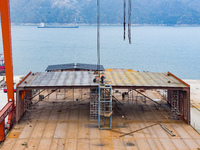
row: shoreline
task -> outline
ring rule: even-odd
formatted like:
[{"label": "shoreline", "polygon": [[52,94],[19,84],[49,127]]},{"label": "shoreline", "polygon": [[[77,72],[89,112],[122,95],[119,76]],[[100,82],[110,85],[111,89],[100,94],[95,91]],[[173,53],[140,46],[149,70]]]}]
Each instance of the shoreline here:
[{"label": "shoreline", "polygon": [[[200,27],[200,24],[131,24],[131,26],[165,26],[180,27]],[[44,24],[59,25],[70,25],[85,26],[97,26],[97,24],[90,24],[82,23],[78,24],[78,23],[75,24],[71,23],[46,23]],[[42,23],[11,23],[12,26],[38,26]],[[101,26],[123,26],[123,24],[106,24],[102,23],[102,24],[99,25]]]}]

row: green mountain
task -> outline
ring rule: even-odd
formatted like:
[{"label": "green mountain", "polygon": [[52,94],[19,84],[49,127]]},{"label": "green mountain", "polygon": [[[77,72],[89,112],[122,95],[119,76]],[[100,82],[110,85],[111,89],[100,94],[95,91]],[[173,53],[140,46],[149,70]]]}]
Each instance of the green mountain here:
[{"label": "green mountain", "polygon": [[[47,23],[74,23],[74,22],[82,24],[96,24],[96,17],[97,5],[96,0],[11,0],[11,19],[12,23],[38,23],[42,22]],[[169,25],[186,24],[200,24],[200,0],[132,0],[132,24],[165,24]],[[100,18],[102,24],[123,24],[123,0],[100,0],[101,11]],[[127,0],[127,5],[129,1]],[[125,13],[128,14],[128,12]]]}]

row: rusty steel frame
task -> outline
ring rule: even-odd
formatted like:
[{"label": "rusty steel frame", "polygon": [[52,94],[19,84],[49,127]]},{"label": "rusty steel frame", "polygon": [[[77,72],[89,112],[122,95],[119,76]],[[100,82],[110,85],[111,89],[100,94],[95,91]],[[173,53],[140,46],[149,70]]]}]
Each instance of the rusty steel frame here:
[{"label": "rusty steel frame", "polygon": [[[146,86],[128,85],[114,85],[112,86],[113,90],[116,89],[130,89],[134,90],[141,89],[149,90],[154,89],[164,89],[168,91],[168,99],[167,101],[170,105],[171,103],[171,91],[178,90],[181,96],[182,93],[182,97],[180,96],[179,96],[178,103],[179,104],[178,109],[179,110],[177,114],[178,115],[180,116],[176,117],[185,120],[189,125],[190,123],[190,86],[174,75],[172,73],[168,72],[168,76],[171,76],[185,85],[185,87],[175,87],[157,86]],[[31,86],[26,85],[24,86],[20,86],[20,84],[17,88],[17,95],[19,95],[19,93],[25,90],[42,89],[74,89],[86,89],[90,88],[90,89],[99,87],[97,86],[99,85],[54,85],[56,86],[51,85]],[[22,114],[21,115],[17,115],[17,121],[19,120]],[[18,105],[18,98],[21,96],[17,96],[17,103]],[[22,113],[25,111],[20,110],[22,111],[18,110]],[[25,77],[29,78],[27,77],[31,74],[29,74]],[[17,109],[17,111],[19,107],[17,105]],[[74,95],[74,92],[73,93]]]},{"label": "rusty steel frame", "polygon": [[[172,87],[174,88],[168,87],[169,88],[165,87],[144,87],[145,90],[158,89],[166,89],[168,94],[168,98],[167,102],[170,104],[171,95],[171,91],[174,90],[178,90],[180,94],[181,95],[183,96],[179,96],[178,102],[179,100],[179,106],[178,106],[181,116],[182,114],[182,119],[189,124],[190,124],[190,87],[186,87],[182,88],[178,87]],[[44,86],[40,87],[18,87],[17,90],[17,106],[21,101],[20,93],[24,92],[22,91],[37,89],[72,89],[82,89],[95,88],[95,86],[59,86],[61,87],[57,86]],[[115,87],[114,85],[113,89],[127,89],[131,88],[132,90],[141,89],[141,87],[132,86],[128,87],[120,86]],[[19,114],[21,115],[17,115],[17,117],[16,121],[19,121],[22,114]],[[17,112],[20,111],[18,105],[17,107]],[[21,113],[25,112],[23,111],[21,111]]]}]

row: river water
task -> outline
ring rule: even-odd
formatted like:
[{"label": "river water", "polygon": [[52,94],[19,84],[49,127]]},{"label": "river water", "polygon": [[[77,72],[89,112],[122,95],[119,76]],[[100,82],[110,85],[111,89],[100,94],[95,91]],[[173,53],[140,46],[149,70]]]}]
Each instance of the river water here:
[{"label": "river water", "polygon": [[[182,79],[200,79],[200,27],[185,27],[163,26],[132,26],[132,44],[129,44],[127,39],[123,41],[123,26],[100,26],[100,37],[101,63],[106,68],[123,68],[132,69],[140,71],[163,72],[169,71]],[[12,26],[12,43],[13,53],[14,75],[26,75],[29,71],[38,72],[46,71],[47,65],[71,63],[82,63],[97,64],[97,49],[96,26],[79,26],[79,28],[37,28],[37,26]],[[0,52],[3,52],[2,47],[2,40],[0,40],[1,47]]]}]

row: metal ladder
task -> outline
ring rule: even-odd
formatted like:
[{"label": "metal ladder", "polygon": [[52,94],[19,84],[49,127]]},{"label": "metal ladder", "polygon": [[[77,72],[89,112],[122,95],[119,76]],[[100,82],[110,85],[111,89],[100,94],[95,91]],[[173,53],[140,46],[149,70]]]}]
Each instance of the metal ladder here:
[{"label": "metal ladder", "polygon": [[110,85],[99,85],[98,90],[99,95],[98,104],[98,121],[99,129],[112,129],[112,112],[113,114],[112,107],[112,86]]},{"label": "metal ladder", "polygon": [[92,121],[93,120],[97,120],[98,118],[98,89],[94,89],[90,91],[90,120]]}]

